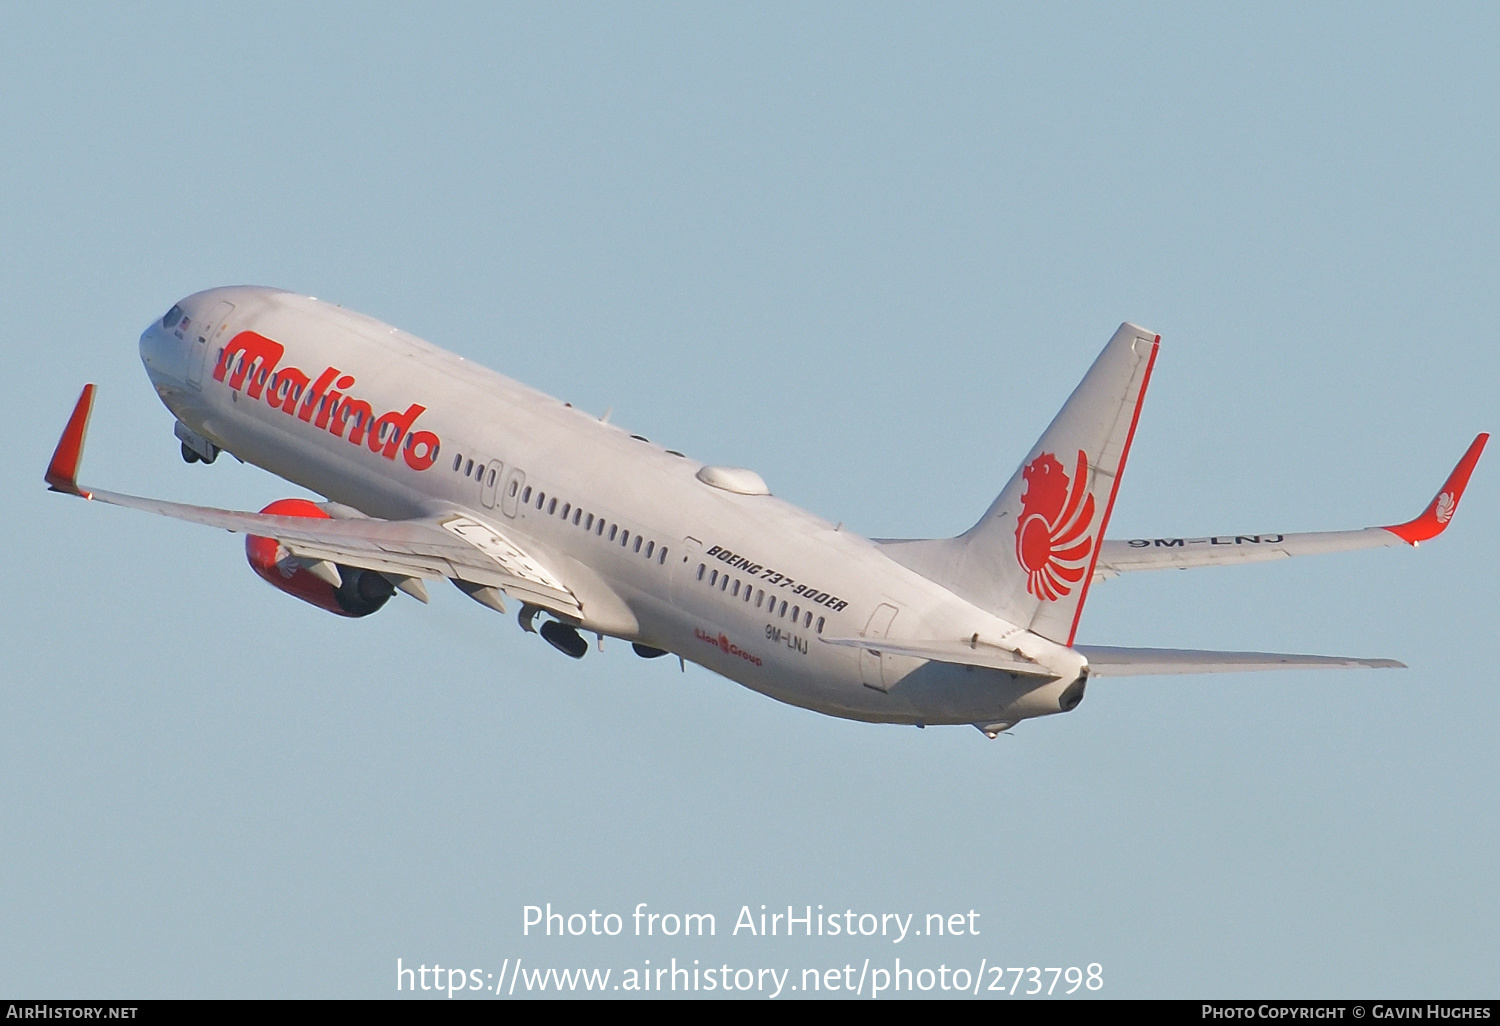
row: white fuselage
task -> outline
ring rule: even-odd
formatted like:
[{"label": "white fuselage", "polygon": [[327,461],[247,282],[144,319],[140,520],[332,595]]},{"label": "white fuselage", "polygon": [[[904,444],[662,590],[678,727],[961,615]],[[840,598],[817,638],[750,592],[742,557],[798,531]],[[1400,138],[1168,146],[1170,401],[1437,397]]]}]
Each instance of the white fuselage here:
[{"label": "white fuselage", "polygon": [[[892,560],[874,544],[767,494],[745,494],[706,483],[697,476],[703,466],[394,328],[316,299],[270,289],[237,287],[211,290],[181,301],[188,329],[170,330],[158,320],[141,338],[142,359],[158,394],[183,425],[227,452],[371,517],[399,520],[458,510],[496,526],[567,584],[584,607],[578,628],[667,650],[783,702],[853,719],[914,724],[1005,724],[1059,710],[1058,694],[1074,680],[1017,677],[992,669],[888,655],[818,641],[820,636],[998,640],[1014,636],[1019,629]],[[253,368],[246,333],[275,344]]]}]

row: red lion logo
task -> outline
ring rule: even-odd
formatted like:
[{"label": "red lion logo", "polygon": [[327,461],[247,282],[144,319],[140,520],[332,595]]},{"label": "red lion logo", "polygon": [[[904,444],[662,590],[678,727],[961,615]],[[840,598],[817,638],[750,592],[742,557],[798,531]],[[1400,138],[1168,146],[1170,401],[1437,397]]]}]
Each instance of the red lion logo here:
[{"label": "red lion logo", "polygon": [[1086,563],[1094,544],[1087,533],[1094,517],[1095,503],[1093,495],[1085,490],[1088,468],[1087,455],[1079,449],[1072,482],[1054,453],[1043,453],[1024,468],[1025,490],[1021,498],[1022,506],[1016,531],[1016,552],[1019,563],[1027,574],[1027,591],[1039,598],[1054,601],[1069,594],[1087,572]]}]

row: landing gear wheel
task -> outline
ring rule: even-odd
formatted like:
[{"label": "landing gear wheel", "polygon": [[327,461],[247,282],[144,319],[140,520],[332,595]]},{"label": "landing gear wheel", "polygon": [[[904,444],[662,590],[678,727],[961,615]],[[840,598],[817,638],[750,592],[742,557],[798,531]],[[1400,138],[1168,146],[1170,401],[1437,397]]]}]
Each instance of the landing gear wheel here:
[{"label": "landing gear wheel", "polygon": [[541,636],[557,649],[572,658],[581,659],[587,653],[588,644],[572,627],[555,620],[549,620],[542,625],[539,632]]},{"label": "landing gear wheel", "polygon": [[218,447],[209,445],[210,455],[204,456],[186,442],[181,442],[181,454],[184,461],[190,464],[200,462],[211,465],[216,459],[220,451]]}]

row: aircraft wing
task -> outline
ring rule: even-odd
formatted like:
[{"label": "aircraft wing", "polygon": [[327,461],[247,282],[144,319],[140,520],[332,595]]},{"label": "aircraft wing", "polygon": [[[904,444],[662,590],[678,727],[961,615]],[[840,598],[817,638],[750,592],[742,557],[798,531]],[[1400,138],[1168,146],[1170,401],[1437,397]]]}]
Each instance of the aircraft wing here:
[{"label": "aircraft wing", "polygon": [[1143,538],[1102,541],[1094,581],[1133,571],[1266,561],[1294,556],[1405,544],[1414,546],[1443,532],[1452,517],[1489,435],[1483,432],[1477,436],[1422,514],[1406,523],[1358,530],[1308,533],[1234,533],[1193,538]]},{"label": "aircraft wing", "polygon": [[482,587],[496,587],[520,601],[570,616],[581,616],[582,608],[577,596],[549,570],[496,527],[459,512],[412,520],[324,519],[245,512],[198,506],[81,487],[76,478],[95,390],[92,384],[85,386],[44,477],[52,490],[235,532],[273,538],[296,557],[310,561],[324,560],[402,577],[447,578]]},{"label": "aircraft wing", "polygon": [[1272,653],[1136,648],[1076,645],[1074,649],[1088,660],[1091,677],[1103,677],[1241,672],[1287,669],[1334,668],[1405,668],[1405,664],[1393,660]]}]

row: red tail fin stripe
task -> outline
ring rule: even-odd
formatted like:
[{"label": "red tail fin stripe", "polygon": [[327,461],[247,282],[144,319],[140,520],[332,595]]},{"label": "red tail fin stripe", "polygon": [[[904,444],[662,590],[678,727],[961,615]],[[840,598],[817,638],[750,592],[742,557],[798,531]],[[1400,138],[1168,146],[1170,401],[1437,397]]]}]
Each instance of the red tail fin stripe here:
[{"label": "red tail fin stripe", "polygon": [[1096,546],[1086,574],[1081,583],[1081,588],[1067,640],[1067,646],[1072,647],[1099,556],[1105,534],[1122,478],[1157,354],[1159,350],[1160,336],[1156,335],[1153,340],[1146,369],[1142,378],[1137,400],[1118,465],[1115,470],[1109,498],[1097,534],[1101,544]]}]

